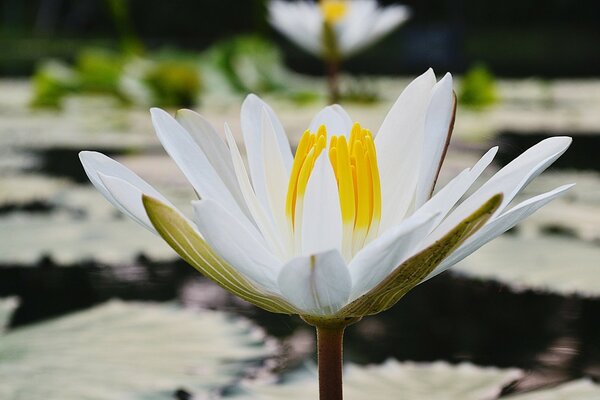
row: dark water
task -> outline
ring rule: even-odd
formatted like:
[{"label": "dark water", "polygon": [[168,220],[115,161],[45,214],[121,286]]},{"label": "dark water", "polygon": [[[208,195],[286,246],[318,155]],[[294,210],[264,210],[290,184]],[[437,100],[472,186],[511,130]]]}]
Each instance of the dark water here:
[{"label": "dark water", "polygon": [[[419,361],[447,360],[451,362],[470,361],[480,365],[521,368],[530,371],[536,382],[557,382],[583,376],[600,377],[600,300],[544,294],[528,291],[517,293],[500,284],[472,280],[448,274],[444,274],[414,289],[390,311],[366,318],[348,329],[345,344],[346,360],[361,363],[379,363],[389,358]],[[298,318],[265,312],[241,301],[208,282],[183,262],[153,263],[142,258],[133,266],[109,267],[91,263],[62,267],[53,266],[50,260],[44,260],[37,267],[8,266],[0,269],[0,297],[15,295],[21,298],[21,304],[14,315],[11,326],[16,327],[93,306],[112,298],[131,300],[176,301],[188,307],[212,308],[232,312],[253,320],[273,336],[285,339],[308,327]]]}]

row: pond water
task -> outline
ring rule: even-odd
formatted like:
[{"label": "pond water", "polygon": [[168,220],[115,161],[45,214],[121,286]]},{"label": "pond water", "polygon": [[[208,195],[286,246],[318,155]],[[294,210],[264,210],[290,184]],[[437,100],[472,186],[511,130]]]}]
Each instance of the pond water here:
[{"label": "pond water", "polygon": [[[314,354],[313,334],[298,318],[267,313],[237,300],[200,276],[152,238],[118,215],[90,187],[76,156],[81,148],[95,149],[128,161],[138,167],[137,171],[172,195],[176,204],[186,204],[191,192],[173,167],[162,168],[164,160],[143,111],[102,108],[92,121],[84,121],[79,114],[84,105],[55,114],[24,112],[28,86],[20,82],[0,83],[6,90],[0,97],[0,103],[6,106],[11,92],[23,108],[11,103],[10,107],[18,112],[10,115],[5,111],[0,127],[0,140],[8,157],[0,174],[0,229],[5,247],[4,255],[0,254],[0,297],[17,296],[21,301],[10,322],[9,328],[20,327],[78,310],[86,309],[114,298],[132,300],[174,301],[186,307],[224,310],[251,319],[273,336],[282,340],[285,350],[275,370],[290,370]],[[361,364],[380,363],[388,359],[423,361],[447,360],[451,362],[470,361],[479,365],[522,368],[529,373],[505,392],[516,392],[582,377],[600,378],[600,292],[583,295],[553,289],[550,283],[545,291],[535,290],[509,278],[501,283],[490,279],[453,273],[446,273],[420,286],[389,311],[363,320],[348,330],[345,347],[347,360]],[[573,146],[539,185],[552,184],[557,180],[582,178],[583,189],[557,206],[560,210],[528,223],[515,235],[553,236],[559,240],[575,240],[593,247],[600,243],[599,225],[588,221],[600,215],[600,162],[596,154],[600,138],[600,125],[583,115],[582,129],[565,133],[576,137]],[[567,90],[569,101],[556,101],[557,110],[545,109],[528,92],[490,113],[495,134],[474,133],[470,127],[486,116],[466,111],[462,132],[459,123],[443,179],[472,162],[482,149],[500,142],[497,168],[531,145],[557,131],[531,129],[531,121],[523,131],[498,123],[498,114],[509,115],[513,105],[537,104],[540,121],[545,114],[559,113],[579,101]],[[285,105],[282,120],[296,132],[302,118],[309,120],[317,106],[309,106],[299,112],[290,105]],[[52,233],[38,227],[54,223],[74,230],[74,235],[61,242],[49,237]],[[222,119],[237,120],[237,104],[230,107],[204,110],[218,121]],[[17,244],[10,241],[18,232],[26,235],[29,229],[34,243],[10,252]],[[131,248],[111,237],[111,229],[133,232]],[[373,121],[385,112],[388,103],[368,108],[365,119]],[[94,240],[91,222],[107,228],[108,234]],[[102,115],[109,115],[113,109],[119,121],[102,121]],[[81,134],[89,124],[94,124],[93,134]],[[570,218],[557,216],[548,222],[549,215],[563,214],[565,209]],[[103,255],[102,245],[115,251],[108,256]],[[42,245],[45,240],[52,244],[51,249]],[[59,246],[70,251],[65,255]],[[95,241],[96,247],[85,247]]]}]

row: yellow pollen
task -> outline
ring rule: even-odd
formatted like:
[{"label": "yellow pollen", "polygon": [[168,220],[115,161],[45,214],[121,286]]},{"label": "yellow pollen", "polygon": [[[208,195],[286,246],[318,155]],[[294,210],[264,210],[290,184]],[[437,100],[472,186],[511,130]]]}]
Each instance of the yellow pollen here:
[{"label": "yellow pollen", "polygon": [[[330,137],[327,153],[337,182],[344,236],[342,244],[344,256],[350,257],[377,235],[381,213],[381,188],[375,148],[371,132],[356,123],[352,128],[349,139],[342,135]],[[290,176],[286,201],[286,212],[292,231],[298,232],[303,206],[303,201],[309,179],[317,159],[321,153],[327,146],[327,132],[325,126],[320,126],[316,133],[306,131],[299,141]]]},{"label": "yellow pollen", "polygon": [[326,23],[332,24],[337,22],[344,18],[347,13],[348,9],[347,0],[320,0],[319,5],[324,19]]}]

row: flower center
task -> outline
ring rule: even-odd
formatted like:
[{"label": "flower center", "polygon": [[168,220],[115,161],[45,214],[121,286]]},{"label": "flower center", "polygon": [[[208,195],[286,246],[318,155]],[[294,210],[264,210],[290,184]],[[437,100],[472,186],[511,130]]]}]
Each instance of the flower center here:
[{"label": "flower center", "polygon": [[321,0],[319,4],[323,17],[326,23],[332,24],[337,22],[343,18],[347,13],[348,9],[347,0]]},{"label": "flower center", "polygon": [[[349,258],[377,235],[381,213],[381,188],[375,148],[371,132],[356,122],[352,128],[348,141],[344,135],[330,137],[328,151],[329,159],[336,178],[343,226],[342,253]],[[286,214],[296,237],[302,221],[303,201],[309,179],[316,160],[327,146],[327,128],[321,125],[315,134],[307,130],[302,136],[298,145],[291,172],[286,201]]]}]

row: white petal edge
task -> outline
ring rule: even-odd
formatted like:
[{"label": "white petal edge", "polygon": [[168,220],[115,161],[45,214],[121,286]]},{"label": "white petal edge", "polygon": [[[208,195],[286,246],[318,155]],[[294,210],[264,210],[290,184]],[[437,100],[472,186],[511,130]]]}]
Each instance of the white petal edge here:
[{"label": "white petal edge", "polygon": [[272,109],[269,105],[254,94],[249,94],[242,104],[241,111],[241,127],[248,161],[249,169],[252,185],[258,199],[263,206],[266,212],[270,215],[267,184],[265,180],[266,176],[264,169],[263,138],[263,129],[262,118],[263,112],[265,109],[276,136],[279,149],[288,177],[291,170],[293,159],[289,142],[284,129],[281,123]]},{"label": "white petal edge", "polygon": [[[130,200],[125,201],[125,198],[133,196],[139,193],[144,193],[156,198],[165,203],[172,206],[168,200],[154,188],[136,174],[118,162],[103,154],[98,152],[88,151],[81,151],[79,155],[80,160],[88,177],[97,190],[110,202],[122,212],[155,234],[156,231],[146,216],[141,219],[138,212],[134,213],[127,207],[123,205],[121,201],[129,204],[132,209],[139,210],[139,207],[143,208],[141,200],[141,195],[135,200],[140,203],[134,206]],[[101,175],[117,178],[130,186],[117,183],[119,189],[114,189],[116,194],[118,191],[120,199],[113,194],[101,177]]]},{"label": "white petal edge", "polygon": [[323,151],[316,161],[308,182],[304,199],[302,230],[302,255],[308,255],[321,253],[335,249],[341,251],[342,233],[342,221],[337,182],[326,151]]},{"label": "white petal edge", "polygon": [[282,269],[278,279],[278,283],[282,296],[306,315],[313,315],[318,316],[334,314],[347,304],[351,288],[351,278],[342,256],[336,249],[328,252],[309,256],[296,258],[287,263]]},{"label": "white petal edge", "polygon": [[192,202],[195,215],[194,219],[199,231],[211,248],[238,271],[269,291],[279,293],[277,282],[277,277],[283,262],[273,255],[266,247],[261,237],[248,230],[232,215],[224,208],[212,200],[201,200]]},{"label": "white petal edge", "polygon": [[527,150],[499,171],[475,192],[460,204],[435,230],[432,235],[432,240],[436,240],[450,230],[488,198],[497,193],[503,193],[504,197],[502,202],[495,215],[501,214],[503,210],[512,200],[530,181],[541,173],[566,151],[572,141],[571,137],[551,137],[540,142]]},{"label": "white petal edge", "polygon": [[225,207],[240,220],[248,220],[246,216],[221,178],[209,161],[207,156],[190,135],[171,115],[162,109],[152,108],[151,113],[152,121],[159,139],[166,151],[179,167],[201,198],[208,198],[216,200]]},{"label": "white petal edge", "polygon": [[397,267],[412,255],[421,241],[431,230],[437,218],[437,214],[429,214],[421,213],[408,218],[399,225],[391,229],[359,251],[350,263],[348,267],[352,280],[352,289],[349,301],[353,301],[373,288],[382,281]]},{"label": "white petal edge", "polygon": [[380,231],[384,232],[387,228],[398,224],[403,218],[413,200],[418,176],[423,139],[426,107],[429,103],[432,89],[436,82],[434,71],[430,69],[415,79],[406,87],[392,107],[383,122],[374,140],[377,154],[381,185],[382,205],[382,213]]},{"label": "white petal edge", "polygon": [[431,100],[429,104],[425,120],[424,138],[415,203],[415,207],[419,207],[429,199],[434,187],[436,179],[444,157],[444,153],[447,148],[450,134],[450,124],[452,123],[455,109],[455,102],[453,90],[453,82],[451,74],[447,73],[433,88]]},{"label": "white petal edge", "polygon": [[524,201],[502,214],[492,219],[454,252],[449,256],[433,271],[429,275],[424,281],[429,279],[445,271],[490,241],[507,231],[545,205],[574,186],[574,184],[568,184]]},{"label": "white petal edge", "polygon": [[326,126],[328,136],[338,136],[342,135],[348,137],[352,128],[353,122],[350,116],[343,107],[337,104],[333,104],[324,108],[314,117],[309,126],[310,132],[317,132],[318,128],[322,125]]}]

